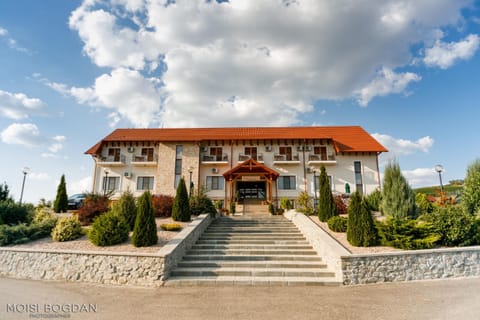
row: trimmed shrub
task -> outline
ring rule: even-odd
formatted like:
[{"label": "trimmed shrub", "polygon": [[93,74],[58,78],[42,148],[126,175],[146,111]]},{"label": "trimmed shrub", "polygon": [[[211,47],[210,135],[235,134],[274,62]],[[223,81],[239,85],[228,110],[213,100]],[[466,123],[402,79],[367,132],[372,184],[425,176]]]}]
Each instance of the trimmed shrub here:
[{"label": "trimmed shrub", "polygon": [[312,200],[309,196],[307,192],[303,191],[299,194],[299,195],[296,201],[297,206],[296,209],[297,211],[305,214],[306,215],[311,215],[315,212],[314,211]]},{"label": "trimmed shrub", "polygon": [[198,215],[207,213],[212,215],[216,213],[217,211],[212,201],[204,192],[202,188],[198,189],[197,194],[190,196],[189,203],[190,207],[190,211],[192,215]]},{"label": "trimmed shrub", "polygon": [[417,249],[429,249],[434,247],[441,238],[439,234],[435,232],[435,228],[429,223],[418,223],[417,220],[411,219],[398,219],[390,218],[383,222],[378,222],[377,226],[382,245],[389,246],[406,250]]},{"label": "trimmed shrub", "polygon": [[331,217],[336,215],[336,209],[333,197],[329,180],[324,166],[321,166],[319,180],[319,197],[318,212],[318,216],[320,221],[325,222]]},{"label": "trimmed shrub", "polygon": [[334,203],[336,210],[336,214],[339,215],[343,215],[347,214],[347,206],[344,201],[342,197],[343,196],[337,195],[333,197]]},{"label": "trimmed shrub", "polygon": [[172,219],[175,221],[180,221],[185,222],[191,220],[191,216],[189,200],[185,183],[183,176],[180,180],[177,188],[173,206],[172,209]]},{"label": "trimmed shrub", "polygon": [[129,191],[125,191],[121,196],[118,202],[113,205],[113,211],[123,217],[127,223],[130,231],[133,231],[134,226],[137,212],[137,210],[134,195]]},{"label": "trimmed shrub", "polygon": [[142,247],[154,245],[158,242],[157,228],[153,211],[152,202],[152,197],[151,192],[147,191],[138,199],[137,208],[137,212],[135,224],[132,238],[132,242],[135,247]]},{"label": "trimmed shrub", "polygon": [[162,230],[167,231],[178,231],[182,230],[182,226],[179,224],[175,223],[172,223],[168,224],[161,224],[160,226]]},{"label": "trimmed shrub", "polygon": [[171,217],[172,215],[172,209],[174,201],[174,197],[167,195],[153,195],[152,200],[153,210],[154,208],[154,213],[156,217]]},{"label": "trimmed shrub", "polygon": [[125,242],[128,238],[129,234],[129,226],[127,222],[123,216],[115,212],[111,211],[97,217],[92,224],[90,229],[88,233],[88,238],[93,245],[102,246],[108,246],[117,244]]},{"label": "trimmed shrub", "polygon": [[438,208],[431,214],[432,218],[432,223],[436,232],[441,235],[440,244],[447,246],[463,246],[475,244],[476,240],[476,228],[474,217],[470,214],[466,212],[459,206],[449,206],[445,208]]},{"label": "trimmed shrub", "polygon": [[358,192],[354,192],[352,196],[348,210],[347,237],[348,242],[355,246],[363,246],[365,247],[375,245],[377,241],[377,230],[372,216],[368,208],[366,201],[362,198]]},{"label": "trimmed shrub", "polygon": [[86,194],[83,204],[75,213],[82,225],[87,225],[91,224],[96,217],[103,213],[109,211],[109,199],[107,195],[103,195],[95,193]]},{"label": "trimmed shrub", "polygon": [[64,218],[59,218],[56,224],[51,233],[52,240],[61,242],[74,240],[80,237],[84,234],[81,225],[80,221],[75,217],[62,217]]},{"label": "trimmed shrub", "polygon": [[281,198],[280,201],[280,208],[284,209],[285,210],[291,210],[293,207],[292,202],[287,198]]},{"label": "trimmed shrub", "polygon": [[269,203],[268,208],[269,213],[273,215],[275,215],[275,207],[273,203]]},{"label": "trimmed shrub", "polygon": [[230,208],[229,213],[232,215],[234,215],[236,211],[236,206],[235,202],[232,201],[230,204]]},{"label": "trimmed shrub", "polygon": [[28,206],[15,203],[12,201],[0,201],[0,220],[5,224],[9,225],[13,225],[25,223],[29,224],[32,220],[33,212],[30,211]]},{"label": "trimmed shrub", "polygon": [[415,203],[415,196],[413,191],[408,184],[406,179],[402,174],[398,162],[392,161],[386,165],[384,172],[382,198],[380,207],[383,213],[388,216],[396,219],[400,219],[414,216],[416,212]]},{"label": "trimmed shrub", "polygon": [[365,197],[365,199],[368,205],[370,211],[380,211],[380,205],[382,197],[382,195],[380,191],[379,190],[375,190],[375,191],[369,194]]},{"label": "trimmed shrub", "polygon": [[66,189],[65,175],[62,175],[61,178],[60,182],[58,186],[57,191],[56,198],[54,202],[54,210],[56,213],[63,212],[67,212],[68,208],[68,197]]},{"label": "trimmed shrub", "polygon": [[420,215],[423,214],[427,214],[433,212],[434,208],[433,204],[429,201],[428,200],[426,194],[422,193],[417,193],[415,196],[415,201],[417,209],[417,213]]},{"label": "trimmed shrub", "polygon": [[329,229],[335,232],[346,232],[347,230],[348,219],[344,217],[336,216],[332,217],[327,221],[327,222]]}]

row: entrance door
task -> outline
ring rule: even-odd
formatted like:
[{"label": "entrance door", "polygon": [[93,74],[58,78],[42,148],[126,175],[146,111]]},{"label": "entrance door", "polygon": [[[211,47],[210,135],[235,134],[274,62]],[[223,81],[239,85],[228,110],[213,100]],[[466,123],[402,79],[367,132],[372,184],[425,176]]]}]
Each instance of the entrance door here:
[{"label": "entrance door", "polygon": [[238,195],[240,199],[251,199],[266,200],[266,182],[262,181],[237,181],[237,189]]}]

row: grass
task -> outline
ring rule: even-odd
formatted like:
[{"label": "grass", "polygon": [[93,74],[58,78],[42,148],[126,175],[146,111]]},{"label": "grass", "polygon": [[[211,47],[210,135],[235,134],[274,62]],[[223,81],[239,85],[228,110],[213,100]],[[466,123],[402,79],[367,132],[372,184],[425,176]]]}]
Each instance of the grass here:
[{"label": "grass", "polygon": [[[443,187],[447,195],[451,196],[461,194],[463,191],[463,185],[457,185],[447,184],[449,185],[444,185]],[[413,190],[417,193],[423,193],[427,195],[438,196],[437,191],[441,190],[440,189],[440,186],[431,186],[429,187],[424,187],[415,189]]]}]

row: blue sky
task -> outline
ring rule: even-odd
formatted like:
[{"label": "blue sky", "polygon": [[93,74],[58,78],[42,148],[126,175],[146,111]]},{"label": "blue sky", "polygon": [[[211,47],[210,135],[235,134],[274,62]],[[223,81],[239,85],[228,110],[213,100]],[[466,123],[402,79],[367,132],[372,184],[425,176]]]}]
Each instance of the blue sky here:
[{"label": "blue sky", "polygon": [[463,179],[468,164],[479,157],[480,144],[477,135],[480,111],[477,107],[480,95],[480,2],[467,0],[394,1],[298,0],[234,0],[223,3],[188,0],[178,0],[175,4],[146,0],[85,1],[19,0],[0,2],[0,180],[7,182],[15,199],[19,199],[24,166],[30,167],[23,199],[36,204],[40,198],[53,199],[60,176],[65,173],[69,195],[89,189],[93,172],[93,160],[82,153],[116,127],[156,127],[314,125],[361,125],[392,152],[381,156],[381,163],[395,156],[413,187],[438,183],[438,176],[432,168],[439,162],[445,167],[444,180]]}]

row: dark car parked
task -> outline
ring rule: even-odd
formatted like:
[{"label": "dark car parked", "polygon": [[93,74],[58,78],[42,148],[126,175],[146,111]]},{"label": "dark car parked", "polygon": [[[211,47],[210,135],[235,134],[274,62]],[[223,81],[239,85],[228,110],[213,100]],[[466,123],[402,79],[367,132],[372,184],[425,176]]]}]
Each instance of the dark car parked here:
[{"label": "dark car parked", "polygon": [[68,198],[68,208],[71,209],[77,209],[82,206],[85,196],[84,194],[74,194]]}]

